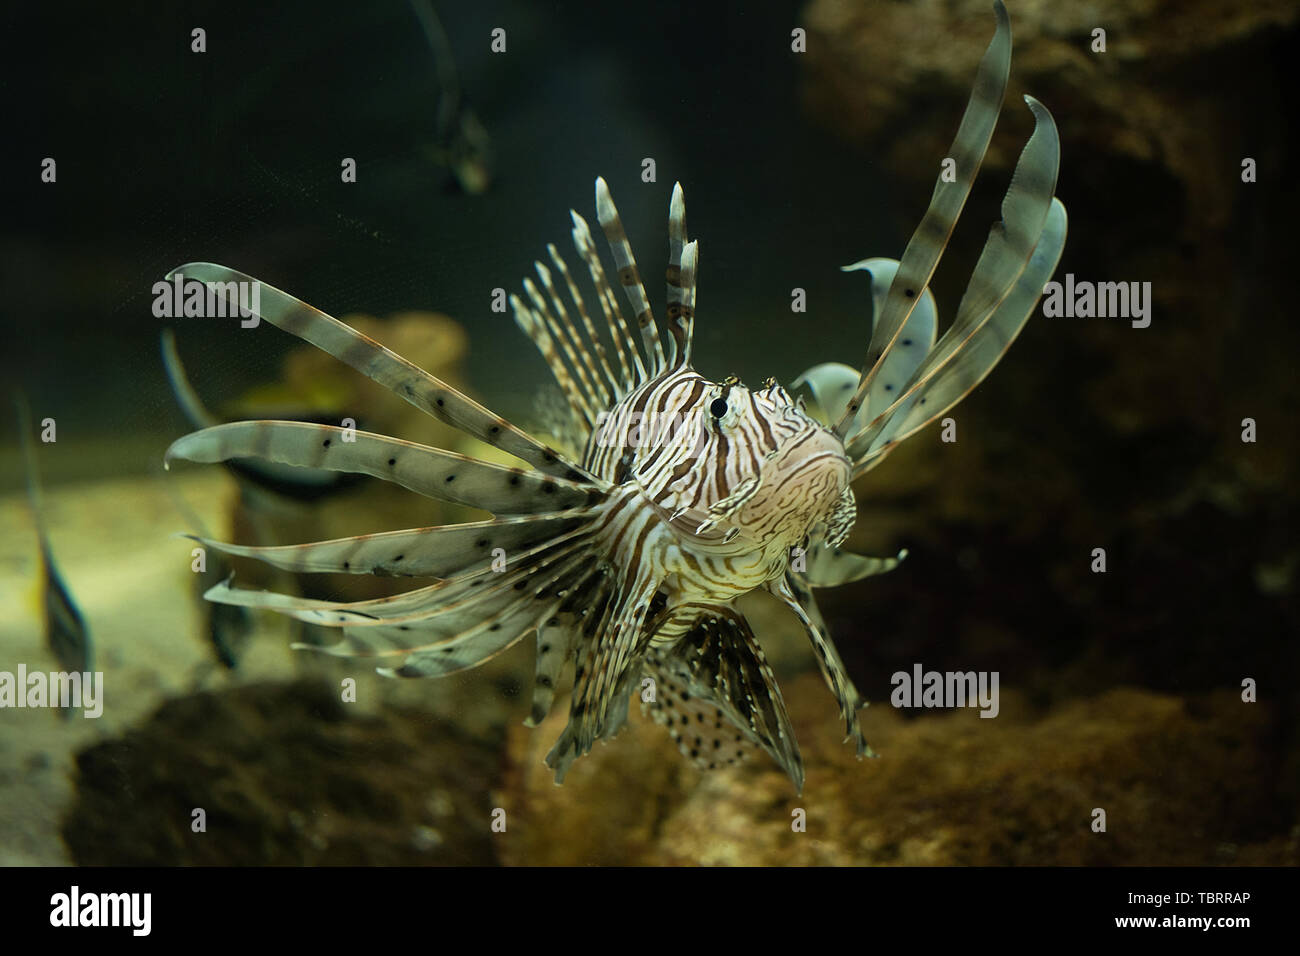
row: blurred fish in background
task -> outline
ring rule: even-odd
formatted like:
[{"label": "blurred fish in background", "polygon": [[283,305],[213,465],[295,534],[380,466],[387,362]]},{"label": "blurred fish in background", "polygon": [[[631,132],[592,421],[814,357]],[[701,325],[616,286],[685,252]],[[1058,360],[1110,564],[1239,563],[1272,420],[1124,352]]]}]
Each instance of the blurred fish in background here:
[{"label": "blurred fish in background", "polygon": [[[228,462],[228,469],[237,482],[239,499],[233,513],[254,540],[269,540],[275,516],[294,513],[310,504],[363,482],[365,478],[317,469],[289,467],[248,459]],[[245,608],[234,614],[214,611],[212,603],[201,599],[208,590],[233,578],[236,569],[227,559],[209,549],[202,568],[195,576],[195,595],[203,620],[203,633],[217,661],[228,670],[236,669],[253,629],[253,615]],[[228,420],[212,412],[198,395],[185,370],[171,328],[161,332],[161,348],[164,367],[178,405],[188,422],[195,427],[208,427]],[[321,423],[341,417],[319,415],[272,385],[254,391],[252,401],[278,400],[283,418]],[[186,519],[195,529],[206,535],[204,524],[169,484],[174,501]],[[294,575],[282,575],[285,585],[301,591]],[[296,638],[311,643],[313,636],[306,627]]]},{"label": "blurred fish in background", "polygon": [[[203,632],[217,661],[228,670],[236,670],[243,650],[253,630],[252,615],[248,613],[234,614],[216,613],[209,602],[201,600],[202,595],[210,588],[233,576],[233,567],[219,554],[209,554],[203,570],[196,575],[196,598],[203,620]],[[200,422],[216,424],[221,421],[207,409],[189,381],[179,357],[173,331],[167,328],[161,334],[162,352],[165,369],[178,404],[190,424]],[[202,530],[205,526],[172,485],[168,483],[169,494],[191,527]]]},{"label": "blurred fish in background", "polygon": [[462,89],[449,39],[431,0],[410,0],[411,9],[419,20],[431,50],[439,77],[440,93],[437,106],[435,142],[426,148],[434,162],[450,170],[459,189],[467,195],[479,195],[489,190],[493,180],[493,168],[491,142],[486,129],[470,106]]},{"label": "blurred fish in background", "polygon": [[[228,463],[229,470],[240,482],[242,494],[256,496],[259,489],[270,494],[300,501],[313,501],[344,488],[361,483],[364,479],[357,476],[339,474],[322,469],[289,467],[250,459],[243,459]],[[173,331],[168,329],[161,333],[162,356],[168,379],[179,407],[191,425],[200,428],[225,423],[226,419],[211,412],[201,400],[189,379],[178,352]],[[245,401],[260,403],[269,401],[283,406],[276,417],[298,421],[311,421],[319,424],[332,423],[342,417],[301,406],[300,398],[271,386],[252,392]]]},{"label": "blurred fish in background", "polygon": [[[220,554],[208,552],[202,570],[196,574],[195,598],[203,621],[202,633],[217,662],[228,671],[236,670],[254,629],[253,615],[245,609],[228,608],[221,612],[201,598],[209,589],[229,580],[235,575],[232,566]],[[189,507],[172,485],[168,484],[168,489],[177,507],[192,527],[204,533],[206,526]]]},{"label": "blurred fish in background", "polygon": [[[30,408],[24,392],[16,391],[15,401],[25,465],[28,500],[39,541],[42,571],[40,600],[44,621],[46,643],[63,671],[84,673],[91,670],[93,658],[93,645],[88,627],[61,575],[50,544],[39,474]],[[59,708],[64,719],[71,716],[71,709]]]}]

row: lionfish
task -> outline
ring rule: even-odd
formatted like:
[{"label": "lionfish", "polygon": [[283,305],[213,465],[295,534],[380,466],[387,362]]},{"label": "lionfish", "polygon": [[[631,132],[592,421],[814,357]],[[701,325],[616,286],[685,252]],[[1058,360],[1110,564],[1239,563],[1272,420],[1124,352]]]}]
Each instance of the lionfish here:
[{"label": "lionfish", "polygon": [[[546,360],[586,440],[581,457],[566,455],[346,325],[277,289],[262,285],[260,317],[337,357],[429,414],[527,464],[513,468],[386,436],[309,423],[277,421],[234,422],[204,429],[175,441],[166,456],[207,463],[245,458],[376,476],[421,494],[486,510],[492,519],[287,546],[251,547],[198,539],[210,547],[296,572],[343,572],[430,577],[435,583],[383,599],[336,603],[218,585],[205,595],[212,601],[272,610],[341,631],[341,640],[325,652],[372,661],[389,677],[436,677],[476,666],[532,634],[537,639],[530,727],[550,713],[562,672],[573,662],[569,720],[545,761],[560,783],[573,761],[622,729],[635,692],[698,766],[717,767],[761,747],[802,789],[804,767],[781,693],[737,598],[761,588],[776,597],[801,623],[858,756],[873,755],[858,722],[865,701],[848,675],[812,593],[889,570],[902,559],[859,556],[841,548],[857,515],[851,481],[883,460],[898,443],[943,415],[987,375],[1027,321],[1058,262],[1067,230],[1064,206],[1054,197],[1060,142],[1049,111],[1025,96],[1036,122],[952,324],[936,341],[937,309],[928,287],[983,158],[1003,102],[1011,51],[1009,17],[996,1],[996,27],[950,152],[956,175],[939,176],[930,204],[899,261],[873,258],[849,267],[870,271],[875,318],[861,373],[839,364],[820,365],[801,376],[829,418],[824,426],[772,378],[753,391],[734,378],[711,382],[692,366],[699,242],[687,238],[683,189],[676,184],[669,205],[666,336],[660,332],[606,181],[596,180],[596,213],[642,342],[639,350],[584,218],[572,211],[572,239],[589,275],[605,333],[555,245],[511,302],[516,320]],[[255,281],[223,265],[192,263],[173,271],[211,283]],[[673,421],[672,431],[648,441],[639,432],[652,417]]]}]

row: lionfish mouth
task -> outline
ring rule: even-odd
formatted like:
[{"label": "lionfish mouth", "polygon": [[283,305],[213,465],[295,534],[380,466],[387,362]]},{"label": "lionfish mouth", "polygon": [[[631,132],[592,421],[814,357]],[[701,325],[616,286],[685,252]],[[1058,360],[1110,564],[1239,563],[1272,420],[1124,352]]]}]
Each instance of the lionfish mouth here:
[{"label": "lionfish mouth", "polygon": [[659,330],[610,191],[597,179],[595,209],[633,318],[625,318],[586,221],[573,212],[572,239],[594,289],[591,309],[555,245],[512,301],[517,321],[546,360],[587,440],[610,413],[670,412],[702,424],[698,446],[587,441],[582,459],[574,460],[343,323],[242,273],[212,263],[190,263],[173,271],[227,290],[257,285],[258,316],[337,357],[429,415],[520,460],[515,468],[374,433],[296,421],[244,421],[207,427],[175,441],[166,456],[210,463],[245,459],[374,476],[429,497],[484,509],[491,519],[293,545],[254,547],[198,538],[205,546],[298,573],[341,572],[433,578],[434,583],[378,600],[339,602],[218,585],[205,594],[209,601],[276,612],[338,630],[340,641],[322,652],[371,661],[387,676],[439,677],[476,666],[530,635],[537,639],[530,725],[546,717],[571,662],[570,720],[547,759],[558,779],[600,738],[615,736],[625,723],[633,691],[697,766],[729,764],[761,748],[802,788],[804,769],[780,690],[736,598],[759,587],[778,597],[801,624],[859,756],[870,754],[857,714],[864,704],[828,634],[811,592],[891,570],[902,559],[858,556],[840,548],[856,512],[849,481],[880,462],[900,442],[943,415],[988,374],[1028,319],[1061,254],[1066,230],[1065,208],[1054,196],[1060,142],[1050,113],[1026,96],[1036,124],[952,325],[940,338],[930,282],[987,147],[1005,93],[1011,50],[1009,19],[999,0],[996,27],[949,155],[955,162],[955,181],[941,179],[901,261],[874,259],[853,266],[871,271],[875,319],[862,370],[829,362],[801,376],[830,419],[829,428],[816,423],[778,386],[755,393],[707,383],[691,366],[699,244],[687,239],[683,190],[676,185],[669,206],[666,339]]}]

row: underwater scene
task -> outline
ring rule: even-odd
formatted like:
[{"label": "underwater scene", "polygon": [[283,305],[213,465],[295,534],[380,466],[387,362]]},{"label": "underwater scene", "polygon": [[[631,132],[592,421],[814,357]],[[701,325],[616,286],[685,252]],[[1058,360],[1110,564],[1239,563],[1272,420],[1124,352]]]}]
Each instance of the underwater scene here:
[{"label": "underwater scene", "polygon": [[1300,330],[1289,306],[1300,204],[1292,171],[1300,4],[1095,0],[794,0],[752,4],[385,0],[381,2],[5,9],[3,291],[5,414],[0,463],[0,864],[28,866],[1295,866],[1300,860]]}]

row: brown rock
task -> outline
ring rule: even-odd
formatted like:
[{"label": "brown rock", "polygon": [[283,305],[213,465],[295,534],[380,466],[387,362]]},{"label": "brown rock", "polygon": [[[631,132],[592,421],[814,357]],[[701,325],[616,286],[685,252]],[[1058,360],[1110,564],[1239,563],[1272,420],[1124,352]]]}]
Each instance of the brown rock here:
[{"label": "brown rock", "polygon": [[[170,700],[151,718],[119,738],[92,746],[78,755],[77,797],[63,823],[64,839],[78,865],[341,865],[488,864],[494,862],[488,789],[498,766],[495,746],[418,711],[389,707],[376,714],[358,713],[340,702],[338,692],[324,683],[300,682],[289,684],[263,684]],[[206,832],[191,831],[193,809],[206,812]]]},{"label": "brown rock", "polygon": [[[1103,0],[1087,4],[1063,4],[1054,0],[1009,0],[1014,54],[1004,116],[986,162],[991,169],[1011,168],[1029,124],[1019,97],[1029,92],[1051,108],[1062,133],[1062,170],[1084,166],[1074,157],[1087,156],[1087,166],[1096,172],[1100,153],[1111,171],[1151,165],[1162,168],[1197,199],[1196,226],[1224,224],[1239,182],[1239,157],[1227,158],[1206,143],[1259,143],[1246,132],[1251,110],[1243,110],[1239,93],[1260,81],[1252,59],[1254,47],[1300,21],[1300,7],[1286,0],[1234,5],[1205,0]],[[812,110],[849,139],[867,145],[897,175],[927,183],[934,179],[968,97],[973,76],[994,28],[991,0],[923,0],[913,3],[857,3],[850,0],[811,0],[803,16],[809,33],[807,101]],[[1092,52],[1092,31],[1106,30],[1106,53]]]},{"label": "brown rock", "polygon": [[[802,797],[771,763],[760,762],[703,775],[688,766],[660,727],[635,719],[619,738],[578,761],[561,789],[540,763],[565,717],[557,713],[537,732],[510,733],[511,761],[500,798],[513,820],[509,836],[501,842],[503,862],[518,864],[839,865],[1172,864],[1295,864],[1300,857],[1275,785],[1269,713],[1263,705],[1242,703],[1234,693],[1213,694],[1188,703],[1173,697],[1124,688],[1035,714],[1022,697],[1003,691],[1000,716],[985,720],[969,709],[908,718],[884,703],[865,712],[865,727],[880,759],[859,762],[840,741],[842,735],[820,677],[807,675],[787,684],[786,696],[809,771]],[[1107,832],[1091,832],[1093,809],[1106,810]],[[806,833],[792,830],[793,813],[806,811]]]}]

